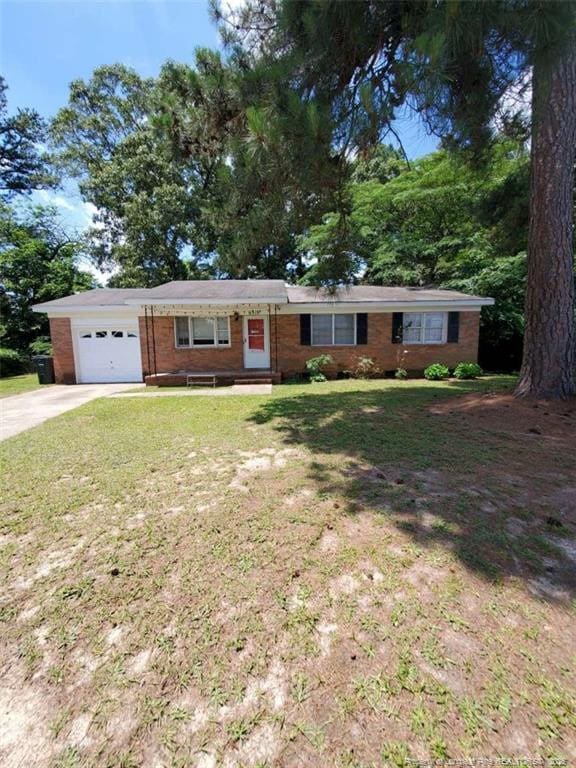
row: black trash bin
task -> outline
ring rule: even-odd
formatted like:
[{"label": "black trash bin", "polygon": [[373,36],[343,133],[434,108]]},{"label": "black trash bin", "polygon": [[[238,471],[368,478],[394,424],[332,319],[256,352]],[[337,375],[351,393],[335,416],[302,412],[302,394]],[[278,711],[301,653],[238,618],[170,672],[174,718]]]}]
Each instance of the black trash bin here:
[{"label": "black trash bin", "polygon": [[32,358],[32,359],[38,378],[40,384],[52,384],[55,382],[54,373],[53,357],[46,355],[39,355]]}]

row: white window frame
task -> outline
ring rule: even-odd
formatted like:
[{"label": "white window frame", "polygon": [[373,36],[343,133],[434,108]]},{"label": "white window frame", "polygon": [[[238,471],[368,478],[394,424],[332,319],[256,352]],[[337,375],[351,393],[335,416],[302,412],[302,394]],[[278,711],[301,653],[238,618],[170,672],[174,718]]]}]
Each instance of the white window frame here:
[{"label": "white window frame", "polygon": [[[357,346],[357,313],[343,312],[338,313],[315,313],[311,314],[310,325],[310,345],[315,347],[338,346],[342,347],[349,346]],[[353,342],[349,343],[335,343],[335,315],[352,315],[353,319]],[[332,339],[331,343],[323,344],[314,342],[314,330],[313,326],[314,318],[320,316],[330,316],[332,319],[331,335]]]},{"label": "white window frame", "polygon": [[[228,341],[225,343],[218,343],[217,321],[223,319],[223,316],[216,317],[207,315],[197,316],[187,316],[188,322],[188,326],[189,344],[185,345],[178,343],[177,318],[187,318],[183,315],[174,316],[173,329],[174,327],[174,339],[175,347],[179,349],[213,349],[226,348],[231,346],[231,335],[230,316],[226,316],[228,336]],[[194,344],[191,321],[198,318],[203,319],[214,320],[214,341],[217,343],[209,344]]]},{"label": "white window frame", "polygon": [[[403,313],[403,319],[402,334],[403,344],[408,345],[438,345],[447,343],[448,321],[448,312],[413,312],[411,311]],[[426,317],[430,315],[443,315],[442,338],[439,340],[425,340]],[[420,335],[420,339],[407,341],[405,338],[405,332],[404,319],[406,315],[420,315],[421,319]]]}]

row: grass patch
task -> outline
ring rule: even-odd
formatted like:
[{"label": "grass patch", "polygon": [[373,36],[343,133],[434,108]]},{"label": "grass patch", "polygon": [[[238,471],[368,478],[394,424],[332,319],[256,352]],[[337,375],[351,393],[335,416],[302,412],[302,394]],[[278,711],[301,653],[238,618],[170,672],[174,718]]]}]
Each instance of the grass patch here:
[{"label": "grass patch", "polygon": [[0,399],[9,396],[20,394],[38,389],[42,386],[50,386],[48,385],[40,385],[38,381],[38,377],[36,373],[31,374],[26,374],[4,378],[0,378]]},{"label": "grass patch", "polygon": [[[346,381],[274,387],[272,397],[109,399],[95,401],[2,443],[3,483],[0,517],[0,616],[3,640],[2,705],[18,719],[20,734],[9,746],[11,756],[25,755],[30,741],[38,746],[39,765],[409,765],[411,759],[571,755],[574,749],[574,700],[569,696],[574,622],[563,564],[570,548],[548,545],[547,517],[559,515],[559,494],[576,474],[576,452],[570,442],[551,451],[545,439],[527,440],[524,433],[503,430],[502,420],[474,422],[458,405],[464,397],[508,390],[512,382],[505,377],[477,382]],[[562,542],[570,545],[573,520],[563,515]]]}]

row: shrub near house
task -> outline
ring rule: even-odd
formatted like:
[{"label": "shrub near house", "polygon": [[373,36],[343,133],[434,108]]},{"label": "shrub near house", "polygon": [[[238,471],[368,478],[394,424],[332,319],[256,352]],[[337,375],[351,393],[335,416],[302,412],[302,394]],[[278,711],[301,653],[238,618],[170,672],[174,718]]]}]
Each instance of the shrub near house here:
[{"label": "shrub near house", "polygon": [[454,371],[455,378],[460,379],[473,379],[477,378],[481,376],[483,372],[481,367],[476,363],[468,363],[462,362],[457,365]]},{"label": "shrub near house", "polygon": [[6,348],[0,348],[0,377],[7,377],[25,373],[28,369],[28,363],[22,355],[15,350]]},{"label": "shrub near house", "polygon": [[426,368],[424,372],[425,378],[429,380],[441,380],[446,379],[450,376],[450,371],[448,367],[440,363],[434,363]]}]

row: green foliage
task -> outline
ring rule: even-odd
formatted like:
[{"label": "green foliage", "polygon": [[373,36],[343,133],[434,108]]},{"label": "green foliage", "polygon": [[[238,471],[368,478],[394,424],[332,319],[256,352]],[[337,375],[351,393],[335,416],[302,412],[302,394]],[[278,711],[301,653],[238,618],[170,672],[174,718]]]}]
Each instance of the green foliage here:
[{"label": "green foliage", "polygon": [[[429,127],[447,143],[479,162],[492,137],[495,115],[508,130],[522,131],[521,107],[510,104],[504,110],[501,97],[530,69],[536,59],[548,58],[569,46],[574,25],[574,4],[570,2],[532,3],[504,3],[497,0],[451,4],[447,2],[424,4],[417,0],[394,3],[345,2],[327,3],[286,1],[280,3],[248,2],[240,15],[221,24],[222,35],[233,56],[247,67],[272,69],[301,103],[314,102],[331,106],[331,131],[322,149],[325,153],[346,152],[351,144],[362,151],[381,141],[406,103],[416,108]],[[221,11],[215,15],[218,21],[226,14]],[[270,106],[277,106],[272,96]]]},{"label": "green foliage", "polygon": [[376,377],[381,373],[381,371],[372,358],[365,356],[359,356],[353,369],[352,370],[352,374],[354,378],[363,379],[368,379]]},{"label": "green foliage", "polygon": [[[482,171],[468,167],[461,156],[440,151],[418,160],[410,169],[401,165],[395,174],[383,183],[362,171],[362,181],[349,184],[350,209],[345,216],[334,212],[326,215],[322,223],[311,228],[300,240],[301,251],[319,262],[305,274],[302,283],[315,282],[318,276],[322,277],[328,263],[331,272],[342,270],[342,262],[348,265],[346,274],[352,278],[363,271],[362,282],[389,285],[437,286],[495,298],[496,305],[482,310],[480,358],[485,367],[494,370],[511,370],[519,365],[522,347],[526,260],[523,250],[527,237],[528,186],[519,184],[517,179],[526,177],[528,158],[526,151],[515,142],[502,139],[494,147]],[[339,252],[345,257],[339,262],[321,255]],[[508,191],[516,196],[506,206],[502,198]]]},{"label": "green foliage", "polygon": [[29,368],[28,362],[21,353],[13,349],[0,347],[0,377],[9,377],[27,372]]},{"label": "green foliage", "polygon": [[454,370],[454,377],[461,380],[468,379],[474,379],[482,376],[483,372],[481,367],[476,363],[472,363],[460,362]]},{"label": "green foliage", "polygon": [[88,244],[91,257],[101,270],[120,268],[108,284],[112,286],[152,286],[166,281],[200,276],[204,267],[203,239],[197,228],[201,207],[198,192],[205,182],[205,173],[200,164],[182,165],[174,160],[169,142],[155,129],[152,121],[157,105],[157,83],[151,79],[142,78],[134,71],[122,65],[99,67],[87,82],[80,80],[71,83],[68,105],[59,111],[51,126],[52,139],[57,149],[56,158],[61,167],[78,179],[83,198],[96,208],[95,225],[89,232]]},{"label": "green foliage", "polygon": [[391,145],[379,144],[373,147],[367,148],[364,153],[355,160],[352,165],[351,179],[352,183],[361,183],[369,181],[376,181],[382,184],[386,183],[399,175],[407,169],[406,161],[398,150]]},{"label": "green foliage", "polygon": [[411,756],[411,751],[407,744],[400,742],[386,742],[382,748],[381,755],[385,768],[408,768],[416,762]]},{"label": "green foliage", "polygon": [[[410,200],[401,197],[402,175],[393,201],[385,198],[396,180],[361,181],[360,186],[376,184],[378,189],[358,190],[376,204],[383,195],[384,210],[402,218],[402,237],[397,239],[394,218],[369,216],[369,229],[336,220],[332,234],[344,233],[345,240],[328,239],[327,276],[321,267],[324,256],[318,248],[314,279],[345,280],[357,256],[367,264],[365,279],[375,278],[387,283],[436,284],[461,279],[464,271],[450,268],[477,248],[476,235],[484,242],[484,253],[508,260],[524,250],[524,226],[510,227],[511,220],[525,221],[528,165],[486,196],[488,219],[499,218],[503,225],[489,221],[480,234],[472,224],[475,206],[481,214],[482,178],[476,178],[477,188],[471,187],[465,169],[481,174],[489,164],[497,133],[526,143],[530,126],[522,99],[509,98],[513,92],[526,91],[532,81],[542,85],[542,97],[534,101],[533,119],[538,119],[556,67],[564,67],[567,90],[574,86],[569,57],[574,45],[576,2],[487,1],[481,2],[335,2],[270,2],[247,2],[239,15],[227,20],[222,10],[215,12],[231,56],[256,78],[266,71],[274,73],[275,85],[266,91],[269,124],[276,126],[275,138],[296,135],[298,115],[306,113],[306,106],[313,103],[327,121],[324,132],[317,136],[315,173],[299,166],[300,186],[313,199],[336,178],[340,184],[333,209],[344,220],[351,218],[345,159],[364,153],[394,134],[394,122],[409,109],[415,110],[431,130],[459,161],[453,185],[421,187],[415,205],[428,214],[414,231]],[[549,280],[531,270],[532,282],[527,285],[535,320],[528,328],[539,328],[553,321],[550,308],[561,304],[563,313],[570,312],[572,274],[559,264]],[[569,141],[548,133],[545,140],[531,144],[538,156],[532,167],[547,168],[554,183],[565,184],[572,159]],[[572,236],[571,215],[566,206],[548,213],[556,218],[556,226],[531,228],[534,252],[545,245],[560,262],[570,252]],[[572,356],[573,339],[567,332],[558,342],[564,350],[556,356],[556,369],[566,368]],[[498,352],[506,356],[509,367],[519,360],[519,335],[515,332]],[[532,207],[536,211],[549,204],[545,184],[533,186]],[[545,357],[533,354],[523,374],[524,388],[529,387],[527,370],[544,364]],[[507,212],[507,190],[517,190],[518,196]],[[562,247],[551,241],[551,230],[562,234]],[[563,160],[553,167],[548,159],[560,151]],[[505,321],[509,328],[515,323],[516,305]],[[570,123],[569,102],[558,101]],[[382,248],[362,250],[374,238]],[[285,100],[299,103],[299,108],[283,109]],[[311,245],[322,241],[320,232],[313,231]],[[444,197],[439,207],[431,203],[440,191]],[[536,344],[532,330],[527,339],[527,349]],[[490,336],[498,337],[493,315]],[[542,369],[533,381],[546,379]],[[487,358],[495,356],[486,344]],[[567,382],[571,378],[569,370],[563,370]],[[487,257],[482,267],[489,268]]]},{"label": "green foliage", "polygon": [[417,162],[413,167],[385,184],[373,181],[352,188],[353,207],[352,218],[359,234],[358,251],[367,266],[365,278],[367,282],[391,285],[422,285],[437,284],[449,274],[450,266],[472,239],[478,228],[473,213],[478,194],[479,182],[464,165],[443,152],[437,152]]},{"label": "green foliage", "polygon": [[395,378],[399,380],[404,380],[408,378],[408,373],[406,369],[401,367],[398,367],[395,372]]},{"label": "green foliage", "polygon": [[425,378],[429,380],[440,380],[447,379],[450,374],[449,368],[441,363],[434,363],[429,366],[425,369],[424,374]]},{"label": "green foliage", "polygon": [[[335,180],[325,185],[321,193],[311,198],[294,177],[298,167],[313,169],[316,163],[315,143],[328,122],[312,102],[303,105],[286,92],[285,115],[270,112],[260,97],[264,83],[215,51],[198,49],[193,67],[168,61],[156,79],[144,79],[123,65],[96,68],[90,80],[72,82],[68,106],[58,112],[51,129],[60,165],[79,179],[83,198],[97,208],[96,225],[90,232],[90,253],[100,269],[119,268],[110,285],[152,285],[171,280],[211,276],[299,278],[304,270],[302,257],[296,250],[296,235],[327,208],[323,202],[335,187]],[[283,132],[287,125],[297,126],[290,151]],[[273,72],[265,72],[267,93],[274,88]]]},{"label": "green foliage", "polygon": [[53,348],[49,338],[47,337],[40,337],[35,340],[29,345],[29,350],[32,355],[53,355]]},{"label": "green foliage", "polygon": [[471,293],[493,297],[496,305],[483,308],[481,319],[480,363],[486,368],[493,370],[517,370],[521,359],[524,324],[524,297],[526,285],[526,253],[522,252],[511,256],[497,256],[492,248],[474,249],[466,253],[462,263],[463,268],[459,275],[455,269],[452,280],[447,280],[444,287]]},{"label": "green foliage", "polygon": [[0,204],[0,334],[3,344],[25,352],[36,337],[48,337],[48,321],[45,315],[34,313],[31,308],[33,304],[51,300],[94,287],[94,280],[92,276],[80,270],[77,265],[82,253],[82,243],[76,240],[63,230],[55,209],[42,207],[29,208],[17,213],[6,205]]},{"label": "green foliage", "polygon": [[56,185],[57,180],[50,166],[48,154],[39,150],[39,146],[46,138],[46,123],[34,109],[18,109],[15,114],[8,115],[6,91],[8,87],[4,78],[0,75],[0,194],[7,200],[18,194],[25,194],[37,189],[49,188]]},{"label": "green foliage", "polygon": [[308,359],[305,364],[306,368],[309,373],[309,378],[311,382],[323,382],[327,380],[326,376],[323,369],[333,364],[334,362],[333,357],[328,354],[321,354],[321,355]]},{"label": "green foliage", "polygon": [[313,225],[307,230],[306,234],[298,239],[298,246],[303,255],[313,262],[300,281],[304,285],[324,286],[337,285],[342,282],[351,283],[361,267],[362,263],[357,251],[358,234],[356,230],[355,222],[349,217],[338,213],[329,213],[324,216],[321,224]]},{"label": "green foliage", "polygon": [[[198,50],[194,70],[171,65],[164,66],[158,86],[160,116],[155,122],[173,149],[174,157],[189,168],[202,161],[206,169],[201,198],[202,224],[206,238],[215,254],[214,267],[219,275],[238,277],[300,277],[304,271],[303,259],[296,249],[296,236],[327,209],[325,202],[337,185],[336,177],[329,179],[313,197],[300,184],[303,168],[310,176],[325,178],[318,169],[317,145],[329,132],[329,120],[314,100],[302,103],[291,90],[280,86],[274,70],[250,71],[246,64],[208,50]],[[270,110],[270,94],[279,100],[281,110]]]}]

